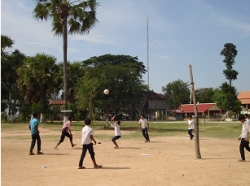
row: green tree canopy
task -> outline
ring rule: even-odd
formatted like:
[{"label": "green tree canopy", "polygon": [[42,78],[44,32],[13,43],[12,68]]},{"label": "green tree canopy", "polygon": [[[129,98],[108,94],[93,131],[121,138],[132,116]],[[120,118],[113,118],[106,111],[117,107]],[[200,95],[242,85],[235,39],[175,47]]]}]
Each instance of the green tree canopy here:
[{"label": "green tree canopy", "polygon": [[52,94],[60,92],[59,91],[58,87],[60,87],[62,74],[60,75],[59,65],[56,64],[56,58],[52,56],[44,54],[38,54],[33,57],[28,57],[24,60],[24,64],[17,70],[19,76],[18,80],[17,80],[21,95],[24,97],[26,103],[34,102],[37,103],[40,101],[44,107],[47,105],[48,101]]},{"label": "green tree canopy", "polygon": [[214,93],[214,89],[212,88],[200,88],[195,90],[196,96],[196,98],[197,102],[202,103],[211,103],[214,101],[212,100]]},{"label": "green tree canopy", "polygon": [[[83,77],[84,73],[83,69],[82,62],[75,62],[71,63],[69,62],[67,63],[68,71],[68,99],[70,103],[74,103],[75,101],[75,91],[80,82],[80,79]],[[63,75],[63,63],[60,63],[59,65],[61,70]],[[63,89],[63,84],[59,87],[62,87]],[[64,92],[62,95],[62,99],[63,97]]]},{"label": "green tree canopy", "polygon": [[214,95],[213,97],[213,101],[222,109],[226,111],[232,111],[236,113],[239,113],[241,110],[241,103],[237,98],[237,93],[235,88],[229,84],[225,82],[220,87],[220,88],[215,89]]},{"label": "green tree canopy", "polygon": [[224,48],[221,52],[220,55],[224,55],[225,57],[226,58],[222,61],[225,63],[227,69],[225,70],[223,70],[223,74],[224,74],[227,80],[229,80],[229,84],[231,85],[232,81],[236,79],[237,79],[238,72],[234,70],[233,70],[232,66],[233,66],[235,62],[235,58],[237,54],[236,46],[234,44],[230,43],[226,43],[224,46]]},{"label": "green tree canopy", "polygon": [[16,110],[16,104],[19,99],[20,99],[20,95],[18,87],[17,82],[18,75],[16,70],[21,66],[22,66],[24,60],[26,56],[16,49],[15,51],[1,59],[1,65],[1,104],[2,111],[8,107],[9,109],[9,115],[14,114],[15,114]]},{"label": "green tree canopy", "polygon": [[2,59],[6,57],[7,57],[8,54],[9,53],[4,50],[7,48],[11,48],[14,43],[14,42],[10,37],[3,35],[1,35],[1,55]]},{"label": "green tree canopy", "polygon": [[179,79],[177,80],[169,83],[164,87],[162,87],[162,90],[164,94],[167,98],[167,108],[171,109],[175,109],[179,107],[182,104],[188,104],[190,100],[190,90],[188,86],[188,82],[183,82],[183,81]]},{"label": "green tree canopy", "polygon": [[[145,67],[142,62],[139,62],[137,57],[133,57],[125,55],[114,55],[109,54],[97,57],[93,57],[83,62],[84,71],[84,75],[79,86],[77,90],[78,106],[83,109],[89,108],[89,102],[92,97],[93,101],[93,106],[109,111],[110,109],[115,110],[124,107],[130,106],[137,103],[143,99],[144,100],[143,92],[147,87],[143,84],[142,75],[146,72]],[[110,90],[108,95],[103,94],[104,89]]]}]

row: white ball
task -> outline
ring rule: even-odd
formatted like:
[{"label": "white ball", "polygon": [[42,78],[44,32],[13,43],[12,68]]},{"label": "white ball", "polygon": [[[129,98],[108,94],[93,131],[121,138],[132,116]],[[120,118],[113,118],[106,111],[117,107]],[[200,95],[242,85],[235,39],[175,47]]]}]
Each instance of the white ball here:
[{"label": "white ball", "polygon": [[105,95],[109,94],[109,90],[107,89],[105,89],[104,92],[104,94],[107,94]]}]

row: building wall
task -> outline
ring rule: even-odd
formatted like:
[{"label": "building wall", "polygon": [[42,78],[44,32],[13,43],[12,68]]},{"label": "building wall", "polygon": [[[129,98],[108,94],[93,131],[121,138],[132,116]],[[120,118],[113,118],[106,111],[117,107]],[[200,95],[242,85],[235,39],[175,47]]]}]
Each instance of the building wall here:
[{"label": "building wall", "polygon": [[151,109],[166,109],[166,100],[162,99],[149,99],[148,102],[148,108]]}]

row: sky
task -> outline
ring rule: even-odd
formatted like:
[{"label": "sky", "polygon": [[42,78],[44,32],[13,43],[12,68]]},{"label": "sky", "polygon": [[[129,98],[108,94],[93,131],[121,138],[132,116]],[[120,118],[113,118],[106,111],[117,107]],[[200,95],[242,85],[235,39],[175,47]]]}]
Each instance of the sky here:
[{"label": "sky", "polygon": [[[245,91],[250,90],[250,0],[175,0],[97,0],[100,5],[97,10],[97,18],[99,22],[95,26],[88,34],[80,35],[68,35],[68,60],[71,62],[83,61],[95,56],[99,56],[107,54],[138,56],[138,61],[143,62],[149,71],[143,77],[145,84],[149,84],[149,88],[157,93],[162,93],[162,87],[166,87],[167,84],[177,80],[181,80],[190,84],[190,74],[189,67],[191,64],[195,89],[204,88],[218,88],[223,83],[228,81],[222,71],[226,69],[224,58],[220,53],[226,43],[233,43],[238,51],[233,69],[239,72],[236,80],[232,81],[232,85],[239,91]],[[32,12],[37,2],[33,0],[1,0],[1,34],[9,37],[14,40],[14,44],[12,48],[8,49],[10,52],[16,49],[28,56],[34,56],[39,53],[44,53],[56,57],[58,62],[63,62],[62,43],[62,37],[56,36],[52,33],[51,20],[41,21],[34,19]]]}]

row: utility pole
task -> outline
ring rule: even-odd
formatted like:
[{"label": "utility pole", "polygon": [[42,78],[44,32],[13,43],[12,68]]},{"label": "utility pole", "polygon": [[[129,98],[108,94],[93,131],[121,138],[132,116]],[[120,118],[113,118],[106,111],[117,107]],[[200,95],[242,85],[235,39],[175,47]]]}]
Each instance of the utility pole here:
[{"label": "utility pole", "polygon": [[147,17],[147,65],[148,79],[148,90],[149,88],[149,42],[148,29],[149,21]]},{"label": "utility pole", "polygon": [[196,99],[194,85],[192,70],[192,66],[190,64],[189,66],[190,76],[190,80],[192,88],[192,93],[194,108],[195,120],[195,124],[194,128],[195,132],[195,146],[196,158],[201,159],[200,149],[199,142],[199,124],[197,109],[196,103]]}]

